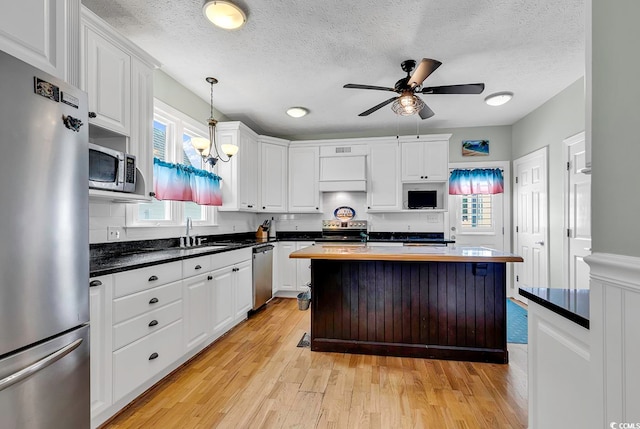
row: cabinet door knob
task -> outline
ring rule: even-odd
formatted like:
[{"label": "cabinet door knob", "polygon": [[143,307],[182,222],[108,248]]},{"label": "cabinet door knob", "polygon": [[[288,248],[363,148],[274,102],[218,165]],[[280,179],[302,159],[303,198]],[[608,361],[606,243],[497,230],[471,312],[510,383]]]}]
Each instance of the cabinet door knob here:
[{"label": "cabinet door knob", "polygon": [[209,275],[207,278],[207,280],[212,280],[213,278],[213,277]]},{"label": "cabinet door knob", "polygon": [[201,265],[196,265],[194,269],[196,270],[200,270],[202,268]]},{"label": "cabinet door knob", "polygon": [[151,320],[153,321],[149,322],[148,326],[151,327],[158,325],[158,321],[156,320]]},{"label": "cabinet door knob", "polygon": [[151,278],[150,276],[148,280],[149,282],[153,281],[157,281],[158,279],[158,277],[154,275],[151,276]]},{"label": "cabinet door knob", "polygon": [[317,210],[319,210],[319,207],[314,208]]},{"label": "cabinet door knob", "polygon": [[149,304],[154,304],[159,302],[158,298],[155,297],[153,298],[149,301]]},{"label": "cabinet door knob", "polygon": [[261,208],[264,210],[267,208],[264,206]]},{"label": "cabinet door knob", "polygon": [[151,191],[150,193],[149,191],[149,195],[150,197],[154,197],[156,196],[155,192]]},{"label": "cabinet door knob", "polygon": [[103,285],[101,284],[103,283],[99,280],[92,280],[89,285],[91,287],[95,287]]},{"label": "cabinet door knob", "polygon": [[153,360],[159,357],[158,353],[155,352],[151,354],[148,359],[151,360]]},{"label": "cabinet door knob", "polygon": [[97,116],[98,115],[94,112],[88,112],[88,117],[91,118],[96,118]]}]

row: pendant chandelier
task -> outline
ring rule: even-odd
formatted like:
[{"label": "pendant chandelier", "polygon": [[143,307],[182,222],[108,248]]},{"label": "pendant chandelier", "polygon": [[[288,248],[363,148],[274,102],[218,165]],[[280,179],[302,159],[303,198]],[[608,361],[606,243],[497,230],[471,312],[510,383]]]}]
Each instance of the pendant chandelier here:
[{"label": "pendant chandelier", "polygon": [[191,139],[191,143],[196,150],[198,151],[204,162],[214,166],[218,161],[229,162],[231,157],[238,153],[239,147],[234,144],[221,144],[221,151],[226,155],[226,159],[220,155],[216,140],[216,126],[218,121],[214,119],[213,94],[213,85],[218,83],[218,79],[211,77],[207,77],[206,80],[210,85],[210,116],[207,121],[209,130],[209,139],[198,137],[194,137]]}]

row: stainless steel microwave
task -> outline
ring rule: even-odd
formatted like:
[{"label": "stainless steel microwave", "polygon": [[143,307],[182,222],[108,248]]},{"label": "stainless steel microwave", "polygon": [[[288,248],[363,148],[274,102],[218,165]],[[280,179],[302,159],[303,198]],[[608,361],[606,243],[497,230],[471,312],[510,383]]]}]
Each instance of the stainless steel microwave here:
[{"label": "stainless steel microwave", "polygon": [[136,181],[136,157],[119,151],[89,143],[89,187],[96,189],[124,192],[130,193],[135,191]]}]

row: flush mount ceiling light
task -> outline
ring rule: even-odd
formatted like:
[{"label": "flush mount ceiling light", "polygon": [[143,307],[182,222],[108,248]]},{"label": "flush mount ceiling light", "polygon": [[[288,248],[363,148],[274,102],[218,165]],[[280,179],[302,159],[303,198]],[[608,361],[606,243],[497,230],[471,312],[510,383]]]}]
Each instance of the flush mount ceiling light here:
[{"label": "flush mount ceiling light", "polygon": [[513,96],[513,92],[508,92],[501,92],[495,93],[490,95],[485,98],[485,103],[491,106],[499,106],[504,104],[511,100]]},{"label": "flush mount ceiling light", "polygon": [[218,27],[229,30],[237,29],[243,26],[247,20],[245,12],[234,4],[228,1],[220,1],[208,0],[204,3],[203,10],[204,14],[208,20]]},{"label": "flush mount ceiling light", "polygon": [[[209,163],[212,167],[219,161],[227,162],[238,152],[239,148],[237,145],[231,144],[222,144],[221,147],[222,152],[228,157],[225,159],[220,156],[216,142],[216,126],[218,121],[214,119],[213,94],[213,85],[218,83],[218,79],[211,77],[207,77],[206,80],[210,85],[210,116],[207,122],[209,130],[209,139],[197,137],[191,138],[191,144],[200,154],[204,162]],[[211,154],[212,148],[215,153],[215,156]]]},{"label": "flush mount ceiling light", "polygon": [[292,107],[288,109],[287,109],[286,113],[290,116],[294,118],[299,118],[305,116],[309,113],[309,110],[303,107]]}]

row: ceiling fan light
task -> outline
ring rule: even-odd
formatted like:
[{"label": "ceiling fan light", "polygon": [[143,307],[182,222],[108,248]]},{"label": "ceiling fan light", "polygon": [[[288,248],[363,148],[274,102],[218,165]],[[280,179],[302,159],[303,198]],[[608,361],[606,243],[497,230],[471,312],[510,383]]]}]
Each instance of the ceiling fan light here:
[{"label": "ceiling fan light", "polygon": [[501,92],[495,93],[490,95],[485,98],[485,103],[491,106],[500,106],[506,103],[511,100],[513,96],[513,92],[504,91],[506,92]]},{"label": "ceiling fan light", "polygon": [[419,98],[412,94],[406,94],[401,96],[393,102],[392,106],[392,110],[397,114],[403,116],[409,116],[420,112],[425,105],[425,103]]},{"label": "ceiling fan light", "polygon": [[229,1],[207,0],[203,7],[203,11],[206,18],[215,25],[221,28],[229,30],[237,29],[243,26],[247,20],[246,15],[239,7]]},{"label": "ceiling fan light", "polygon": [[290,116],[294,118],[299,118],[305,116],[309,113],[309,110],[303,107],[292,107],[288,109],[287,109],[286,113]]}]

